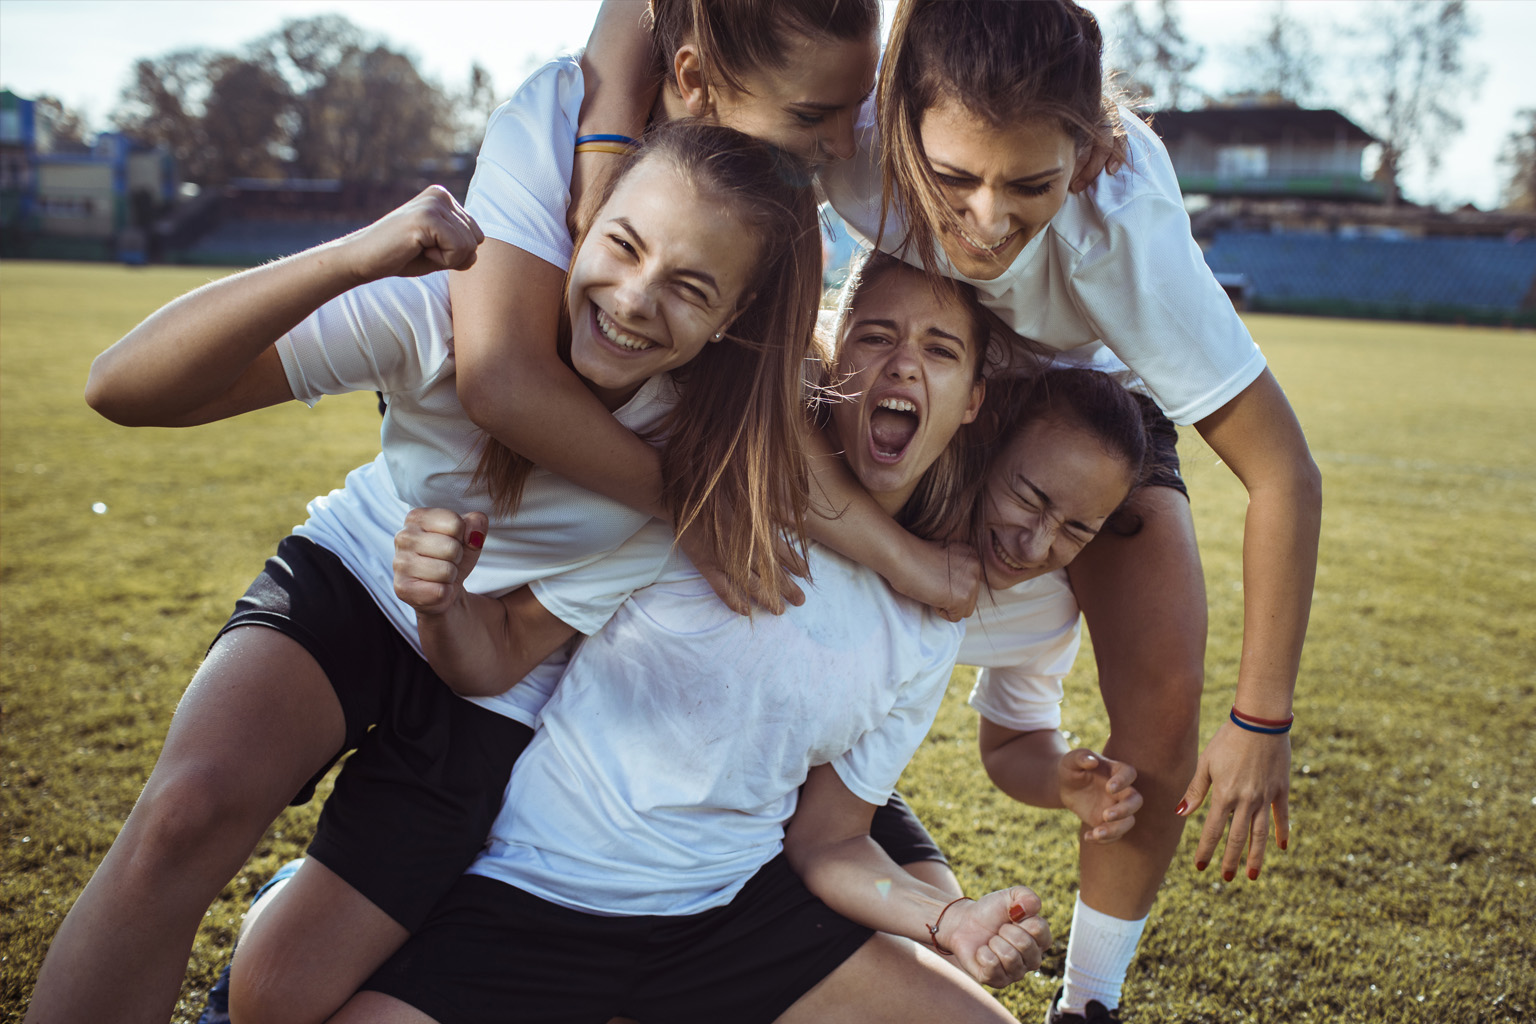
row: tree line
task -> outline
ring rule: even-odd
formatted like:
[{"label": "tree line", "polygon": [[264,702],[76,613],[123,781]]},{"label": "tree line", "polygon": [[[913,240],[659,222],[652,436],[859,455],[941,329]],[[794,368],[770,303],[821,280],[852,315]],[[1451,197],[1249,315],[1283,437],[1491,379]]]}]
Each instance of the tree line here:
[{"label": "tree line", "polygon": [[[497,99],[490,74],[476,63],[462,89],[449,90],[423,77],[409,55],[395,50],[338,14],[288,21],[235,53],[200,48],[138,60],[111,120],[120,131],[172,150],[185,180],[214,185],[239,177],[298,177],[381,183],[409,176],[425,162],[473,149]],[[1367,26],[1340,26],[1329,41],[1351,74],[1326,76],[1324,54],[1312,32],[1280,1],[1258,32],[1228,53],[1236,71],[1232,93],[1271,97],[1301,105],[1327,104],[1341,108],[1382,143],[1380,179],[1393,190],[1406,161],[1422,160],[1433,174],[1447,139],[1457,134],[1481,84],[1482,70],[1469,53],[1477,28],[1463,0],[1403,0],[1369,9]],[[1185,109],[1231,98],[1206,95],[1193,82],[1207,55],[1187,34],[1175,0],[1144,4],[1123,0],[1104,21],[1109,62],[1126,97],[1144,109]],[[1536,208],[1536,111],[1525,110],[1498,157],[1507,171],[1504,202],[1519,208]],[[38,101],[57,138],[82,142],[88,132],[81,120],[50,96]],[[1321,83],[1338,78],[1354,82],[1351,96],[1330,95]]]},{"label": "tree line", "polygon": [[[475,63],[462,90],[448,90],[422,75],[409,55],[396,50],[339,14],[292,20],[234,53],[204,48],[176,51],[136,61],[111,119],[115,128],[149,144],[168,147],[184,180],[212,186],[243,177],[338,179],[351,182],[385,182],[412,177],[423,164],[474,147],[496,100],[490,73]],[[80,119],[51,97],[42,97],[38,107],[58,144],[83,143],[86,133]]]}]

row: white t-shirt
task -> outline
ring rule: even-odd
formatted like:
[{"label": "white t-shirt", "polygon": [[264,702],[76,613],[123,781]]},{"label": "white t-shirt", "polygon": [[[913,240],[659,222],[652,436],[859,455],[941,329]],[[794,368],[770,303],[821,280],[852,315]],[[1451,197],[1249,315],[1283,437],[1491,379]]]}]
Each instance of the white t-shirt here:
[{"label": "white t-shirt", "polygon": [[495,110],[488,122],[465,205],[486,236],[509,243],[561,269],[568,270],[574,247],[565,220],[584,83],[577,58],[566,56],[550,61],[528,78],[510,100]]},{"label": "white t-shirt", "polygon": [[[293,395],[311,405],[325,394],[381,390],[387,403],[381,428],[382,452],[375,460],[349,473],[344,487],[309,503],[309,520],[294,531],[338,555],[406,639],[420,652],[416,612],[396,596],[393,584],[394,538],[412,507],[446,507],[460,512],[493,510],[485,487],[471,482],[483,434],[465,414],[456,391],[446,271],[416,279],[388,278],[348,292],[323,306],[277,343]],[[492,517],[479,563],[464,583],[471,592],[497,596],[529,583],[537,597],[542,579],[593,563],[619,547],[650,519],[644,514],[537,467],[529,474],[518,510],[512,517]],[[614,416],[628,428],[642,432],[658,426],[676,401],[676,386],[668,375],[651,378]],[[550,684],[547,675],[477,702],[532,725]],[[589,611],[565,619],[581,632],[595,631],[602,623]]]},{"label": "white t-shirt", "polygon": [[[926,733],[942,699],[963,628],[892,592],[876,573],[812,544],[809,558],[814,577],[802,606],[746,619],[728,610],[680,554],[671,555],[657,583],[635,591],[601,632],[583,642],[543,715],[539,732],[519,760],[486,850],[470,869],[571,909],[608,916],[692,914],[727,903],[754,874],[782,849],[783,832],[810,767],[829,762],[855,796],[882,805]],[[671,542],[659,523],[636,537],[657,547]]]},{"label": "white t-shirt", "polygon": [[1059,570],[1003,590],[982,594],[976,611],[967,621],[967,629],[957,661],[983,667],[968,700],[971,706],[994,724],[1020,731],[1060,728],[1063,678],[1070,670],[1081,646],[1081,617],[1065,571]]},{"label": "white t-shirt", "polygon": [[[277,343],[294,396],[312,405],[321,395],[375,389],[387,396],[380,457],[349,474],[345,487],[309,504],[310,520],[294,531],[335,552],[366,587],[400,632],[420,652],[415,612],[393,593],[393,540],[411,507],[446,507],[457,511],[492,510],[484,488],[470,485],[483,435],[465,414],[456,393],[447,271],[417,279],[384,279],[353,290],[325,305]],[[466,205],[486,233],[566,270],[573,252],[565,220],[583,80],[576,60],[562,57],[543,66],[491,118]],[[464,585],[473,592],[497,596],[528,583],[542,600],[541,580],[594,563],[620,546],[650,518],[536,467],[530,474],[516,516],[491,522],[480,561]],[[561,654],[521,683],[497,697],[471,699],[532,726],[564,664]],[[669,376],[649,380],[615,417],[638,433],[658,427],[676,401],[676,388]],[[549,609],[582,633],[596,632],[606,615],[566,597]]]},{"label": "white t-shirt", "polygon": [[[1109,370],[1129,367],[1173,422],[1189,425],[1215,412],[1256,379],[1265,367],[1264,358],[1205,262],[1190,230],[1173,166],[1160,140],[1134,113],[1123,109],[1130,160],[1118,173],[1101,175],[1086,191],[1070,195],[1050,224],[1028,243],[1010,267],[995,280],[979,281],[947,269],[950,276],[974,284],[985,303],[1018,333],[1058,351],[1057,363]],[[878,135],[870,106],[860,120],[858,155],[823,169],[820,177],[830,202],[851,228],[868,242],[879,234],[881,190]],[[896,251],[905,235],[904,224],[894,212],[881,239],[881,247]],[[917,255],[908,253],[903,258],[920,266]],[[940,251],[940,266],[949,266]]]}]

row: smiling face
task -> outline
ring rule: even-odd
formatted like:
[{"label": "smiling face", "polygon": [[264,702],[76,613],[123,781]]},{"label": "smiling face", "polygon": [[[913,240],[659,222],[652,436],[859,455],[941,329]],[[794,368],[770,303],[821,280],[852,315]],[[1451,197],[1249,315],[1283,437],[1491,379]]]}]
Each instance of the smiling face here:
[{"label": "smiling face", "polygon": [[572,365],[610,409],[618,408],[648,377],[684,365],[725,329],[740,307],[759,248],[736,212],[717,199],[703,194],[664,157],[646,157],[629,171],[599,212],[572,263],[568,283]]},{"label": "smiling face", "polygon": [[924,110],[918,127],[929,168],[949,208],[961,219],[961,230],[945,229],[939,240],[957,271],[976,280],[992,280],[1002,273],[1063,206],[1076,168],[1076,145],[1070,133],[1056,120],[1036,119],[1000,128],[970,112],[959,102],[946,98]]},{"label": "smiling face", "polygon": [[1034,420],[1010,440],[997,459],[987,484],[985,516],[980,551],[989,587],[1004,589],[1067,565],[1094,536],[1125,499],[1132,483],[1130,470],[1122,459],[1108,453],[1088,428],[1069,418],[1048,414]]},{"label": "smiling face", "polygon": [[873,90],[877,60],[877,39],[846,40],[793,33],[785,40],[785,66],[775,69],[757,69],[741,75],[742,92],[720,83],[707,90],[699,87],[697,60],[690,46],[680,49],[674,63],[687,114],[712,117],[722,124],[775,145],[815,165],[852,157],[855,151],[854,125],[860,106]]},{"label": "smiling face", "polygon": [[980,340],[975,338],[971,312],[958,296],[939,296],[919,271],[898,265],[861,290],[851,310],[837,360],[838,391],[848,398],[833,405],[832,422],[850,468],[883,509],[893,514],[902,508],[927,470],[949,444],[958,428],[976,418],[985,390],[976,373]]}]

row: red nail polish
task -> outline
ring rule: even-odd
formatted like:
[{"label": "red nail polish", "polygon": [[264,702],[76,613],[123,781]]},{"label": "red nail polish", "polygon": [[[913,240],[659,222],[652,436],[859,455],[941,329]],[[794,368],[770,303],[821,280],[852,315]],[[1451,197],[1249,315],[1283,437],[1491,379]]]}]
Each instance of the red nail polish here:
[{"label": "red nail polish", "polygon": [[1009,906],[1009,917],[1011,922],[1016,923],[1024,919],[1025,915],[1024,909],[1021,904],[1014,903]]},{"label": "red nail polish", "polygon": [[1247,873],[1249,880],[1256,881],[1259,876],[1259,871],[1256,869],[1249,869]]},{"label": "red nail polish", "polygon": [[1288,840],[1283,839],[1279,841],[1279,848],[1283,851],[1287,849],[1288,844]]},{"label": "red nail polish", "polygon": [[1208,862],[1204,861],[1199,861],[1195,864],[1197,871],[1205,871],[1208,866]]},{"label": "red nail polish", "polygon": [[478,551],[483,545],[485,538],[485,533],[478,531],[472,531],[469,535],[467,539],[468,546]]},{"label": "red nail polish", "polygon": [[1235,876],[1235,871],[1227,870],[1223,872],[1222,878],[1224,882],[1231,882]]},{"label": "red nail polish", "polygon": [[1187,800],[1181,800],[1175,810],[1175,815],[1183,815],[1187,809]]}]

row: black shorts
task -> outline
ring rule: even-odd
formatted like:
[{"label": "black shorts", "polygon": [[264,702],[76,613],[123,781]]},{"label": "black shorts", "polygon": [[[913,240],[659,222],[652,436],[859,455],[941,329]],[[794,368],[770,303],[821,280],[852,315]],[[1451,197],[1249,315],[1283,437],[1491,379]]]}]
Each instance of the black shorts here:
[{"label": "black shorts", "polygon": [[947,864],[947,859],[935,841],[915,813],[899,794],[894,792],[887,804],[876,809],[871,823],[870,836],[899,866],[924,861],[934,861]]},{"label": "black shorts", "polygon": [[560,907],[502,882],[475,875],[464,876],[416,934],[362,987],[398,998],[441,1022],[499,1024],[504,1021],[602,1024],[616,1015],[671,1024],[773,1021],[863,945],[873,932],[836,914],[808,892],[781,855],[763,867],[729,905],[689,916],[600,917]]},{"label": "black shorts", "polygon": [[[409,930],[416,928],[478,852],[496,816],[512,765],[533,735],[528,726],[458,697],[427,665],[373,601],[369,593],[335,555],[302,537],[284,538],[219,634],[251,624],[276,629],[303,645],[327,675],[346,718],[345,741],[331,762],[353,749],[322,812],[309,853]],[[309,800],[324,768],[294,798],[295,805]]]}]

